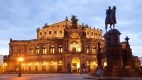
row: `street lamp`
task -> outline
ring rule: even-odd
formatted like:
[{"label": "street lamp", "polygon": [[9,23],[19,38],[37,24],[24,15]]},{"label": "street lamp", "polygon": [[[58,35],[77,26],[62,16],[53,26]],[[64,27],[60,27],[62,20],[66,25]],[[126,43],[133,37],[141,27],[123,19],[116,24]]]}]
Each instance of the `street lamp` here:
[{"label": "street lamp", "polygon": [[18,77],[21,77],[21,65],[24,60],[24,58],[22,57],[18,57],[17,61],[19,62],[19,66]]},{"label": "street lamp", "polygon": [[104,62],[104,67],[108,66],[107,65],[107,62]]}]

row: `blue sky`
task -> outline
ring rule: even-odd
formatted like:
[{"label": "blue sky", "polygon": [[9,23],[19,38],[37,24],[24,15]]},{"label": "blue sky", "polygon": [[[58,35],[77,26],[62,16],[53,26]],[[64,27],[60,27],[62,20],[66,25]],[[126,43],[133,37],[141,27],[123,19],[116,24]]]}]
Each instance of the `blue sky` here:
[{"label": "blue sky", "polygon": [[133,54],[138,56],[142,56],[142,43],[141,38],[142,40],[142,15],[142,1],[140,0],[0,0],[0,54],[8,54],[8,45],[10,38],[18,40],[25,40],[32,39],[36,38],[36,30],[38,27],[42,27],[45,23],[52,24],[52,23],[64,20],[66,16],[70,17],[72,15],[76,15],[79,20],[79,23],[84,23],[97,28],[103,29],[104,33],[105,32],[104,28],[105,12],[109,5],[113,6],[114,4],[117,8],[117,21],[116,28],[122,33],[121,36],[121,41],[124,41],[125,36],[129,36],[130,38],[130,44],[132,49]]}]

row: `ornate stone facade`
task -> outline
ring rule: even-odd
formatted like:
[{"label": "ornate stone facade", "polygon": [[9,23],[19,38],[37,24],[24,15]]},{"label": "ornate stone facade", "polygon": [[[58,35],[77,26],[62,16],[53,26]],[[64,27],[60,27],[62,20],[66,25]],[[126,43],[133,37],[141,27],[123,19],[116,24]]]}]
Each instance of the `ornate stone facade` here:
[{"label": "ornate stone facade", "polygon": [[18,71],[18,65],[17,58],[21,56],[24,57],[24,61],[21,66],[22,68],[22,72],[25,73],[41,73],[60,72],[94,72],[97,66],[97,46],[98,42],[101,43],[101,47],[103,48],[104,44],[104,42],[102,38],[102,30],[89,27],[88,25],[84,25],[84,24],[81,25],[77,23],[78,19],[74,16],[73,15],[71,20],[68,20],[67,18],[63,21],[56,23],[50,25],[46,24],[41,28],[38,28],[37,31],[37,39],[27,40],[16,40],[10,39],[9,48],[9,56],[6,57],[5,55],[4,59],[4,63],[6,63],[7,64],[4,69],[5,72],[14,72]]}]

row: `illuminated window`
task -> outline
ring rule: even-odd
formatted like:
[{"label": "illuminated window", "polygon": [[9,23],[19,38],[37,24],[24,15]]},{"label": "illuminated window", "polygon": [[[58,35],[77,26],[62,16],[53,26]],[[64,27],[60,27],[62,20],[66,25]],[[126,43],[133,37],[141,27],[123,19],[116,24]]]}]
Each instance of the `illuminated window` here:
[{"label": "illuminated window", "polygon": [[90,65],[90,63],[91,62],[87,61],[87,65]]},{"label": "illuminated window", "polygon": [[107,65],[107,62],[104,62],[104,67],[108,66]]},{"label": "illuminated window", "polygon": [[45,54],[47,53],[47,51],[46,47],[43,47],[42,49],[42,53]]},{"label": "illuminated window", "polygon": [[96,54],[96,50],[93,46],[92,50],[92,54]]},{"label": "illuminated window", "polygon": [[63,64],[63,62],[61,60],[57,63],[62,64]]},{"label": "illuminated window", "polygon": [[96,49],[94,48],[92,48],[92,53],[95,54],[96,54]]},{"label": "illuminated window", "polygon": [[89,53],[89,47],[86,47],[86,52]]},{"label": "illuminated window", "polygon": [[53,64],[54,61],[50,61],[50,64]]},{"label": "illuminated window", "polygon": [[36,50],[36,54],[39,54],[40,50],[39,52],[39,47],[37,47]]},{"label": "illuminated window", "polygon": [[50,47],[50,53],[53,54],[55,53],[55,48],[54,47]]},{"label": "illuminated window", "polygon": [[70,45],[71,51],[74,52],[81,52],[81,44],[76,42],[72,42]]},{"label": "illuminated window", "polygon": [[59,47],[58,50],[59,53],[62,53],[63,52],[63,48],[61,47]]},{"label": "illuminated window", "polygon": [[63,48],[62,45],[59,45],[58,48],[58,53],[62,53],[63,52]]}]

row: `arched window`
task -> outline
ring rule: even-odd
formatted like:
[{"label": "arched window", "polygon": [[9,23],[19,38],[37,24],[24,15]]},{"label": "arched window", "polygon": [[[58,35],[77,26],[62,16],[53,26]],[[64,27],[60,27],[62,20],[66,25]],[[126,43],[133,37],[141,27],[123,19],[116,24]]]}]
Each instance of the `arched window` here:
[{"label": "arched window", "polygon": [[53,44],[50,48],[50,53],[53,54],[55,53],[55,48]]},{"label": "arched window", "polygon": [[42,54],[47,54],[47,50],[45,46],[43,46],[42,49]]},{"label": "arched window", "polygon": [[81,52],[81,42],[80,38],[81,38],[79,34],[80,33],[75,32],[70,35],[69,47],[69,51],[74,52]]},{"label": "arched window", "polygon": [[36,54],[39,54],[40,50],[39,51],[39,46],[37,46],[36,49]]},{"label": "arched window", "polygon": [[72,53],[73,52],[80,52],[81,51],[81,47],[79,43],[75,42],[72,42],[70,45]]},{"label": "arched window", "polygon": [[62,45],[59,45],[58,50],[59,53],[62,53],[63,52],[63,48]]}]

